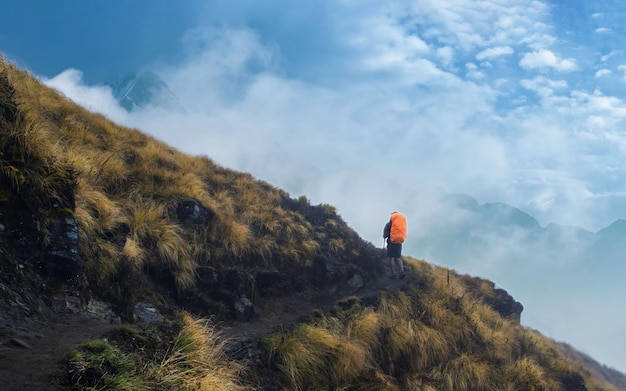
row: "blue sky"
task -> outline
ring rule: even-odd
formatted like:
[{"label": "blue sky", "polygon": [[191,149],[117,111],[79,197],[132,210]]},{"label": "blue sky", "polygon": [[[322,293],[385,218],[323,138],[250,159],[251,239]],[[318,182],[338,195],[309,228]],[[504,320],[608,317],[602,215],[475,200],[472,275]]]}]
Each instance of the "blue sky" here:
[{"label": "blue sky", "polygon": [[[624,54],[626,3],[604,0],[555,1],[539,0],[419,0],[363,1],[337,0],[303,1],[282,0],[182,1],[149,0],[104,2],[25,0],[2,6],[6,17],[0,27],[0,52],[70,98],[125,125],[139,128],[188,153],[206,155],[223,165],[253,174],[297,196],[304,193],[315,203],[330,203],[365,238],[378,245],[383,224],[391,210],[403,210],[410,218],[410,237],[420,237],[436,220],[457,218],[455,211],[441,210],[440,191],[471,194],[481,202],[502,201],[530,213],[544,225],[551,223],[579,226],[594,232],[626,216],[626,58]],[[511,292],[526,305],[527,323],[556,338],[565,340],[624,372],[626,340],[614,340],[624,330],[604,330],[605,340],[590,339],[586,323],[576,329],[563,313],[543,307],[541,295],[528,289]],[[105,82],[142,69],[152,70],[164,79],[182,104],[175,108],[149,107],[129,113],[118,106]],[[484,268],[464,271],[480,273],[501,284],[511,278],[510,268],[498,267],[499,275]],[[593,316],[615,316],[615,308],[589,304],[604,311]],[[626,325],[621,317],[605,323]]]},{"label": "blue sky", "polygon": [[41,0],[15,2],[7,7],[6,15],[12,15],[4,19],[0,31],[0,48],[9,58],[19,60],[20,64],[36,74],[54,76],[70,67],[83,70],[86,81],[96,83],[108,79],[117,78],[162,58],[174,59],[180,36],[197,21],[196,5],[201,2],[185,1],[172,8],[170,0],[139,0],[130,2],[116,1],[106,2],[102,1],[88,2],[73,0],[54,2]]}]

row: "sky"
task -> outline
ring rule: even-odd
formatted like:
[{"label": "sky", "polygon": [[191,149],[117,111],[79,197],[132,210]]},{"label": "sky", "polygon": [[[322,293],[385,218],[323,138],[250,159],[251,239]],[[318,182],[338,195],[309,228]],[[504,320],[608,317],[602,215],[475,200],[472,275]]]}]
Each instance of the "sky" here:
[{"label": "sky", "polygon": [[[104,2],[25,0],[3,5],[7,17],[0,26],[0,53],[71,99],[122,124],[140,129],[189,154],[206,155],[223,166],[247,172],[289,192],[294,197],[304,194],[314,203],[330,203],[362,237],[380,246],[382,229],[391,211],[402,210],[409,219],[409,238],[427,234],[438,218],[456,219],[453,211],[442,209],[440,193],[470,194],[480,202],[504,202],[532,215],[544,226],[553,223],[580,227],[595,232],[626,216],[626,59],[624,50],[626,3],[604,0],[534,0],[414,0],[366,1],[336,0],[302,1],[279,0],[187,1],[144,0]],[[572,296],[557,309],[543,307],[541,295],[564,295],[546,288],[537,294],[537,284],[516,285],[511,293],[526,305],[527,323],[554,338],[567,341],[602,362],[626,373],[625,336],[618,343],[613,339],[623,331],[607,329],[624,323],[609,318],[616,310],[588,299],[594,317],[607,319],[605,339],[573,326],[583,317]],[[167,84],[181,104],[167,108],[152,106],[128,112],[117,104],[107,83],[143,69],[157,73]],[[515,272],[486,258],[482,265],[460,270],[485,275],[506,289]],[[422,256],[417,248],[411,255]]]}]

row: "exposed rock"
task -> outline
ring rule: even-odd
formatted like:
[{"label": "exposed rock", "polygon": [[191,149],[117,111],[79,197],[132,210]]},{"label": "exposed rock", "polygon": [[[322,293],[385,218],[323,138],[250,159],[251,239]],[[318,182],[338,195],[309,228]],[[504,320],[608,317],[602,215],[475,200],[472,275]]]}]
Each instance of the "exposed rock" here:
[{"label": "exposed rock", "polygon": [[251,299],[254,295],[254,282],[252,276],[240,269],[231,269],[221,270],[206,267],[197,269],[197,283],[195,291],[179,298],[182,305],[191,311],[202,314],[213,314],[218,313],[226,318],[234,319],[246,322],[251,320],[255,314],[253,303]]},{"label": "exposed rock", "polygon": [[260,297],[276,297],[288,294],[288,293],[293,291],[294,287],[293,281],[287,274],[276,271],[261,271],[256,274],[255,281],[256,289]]},{"label": "exposed rock", "polygon": [[234,304],[235,311],[235,315],[238,321],[248,322],[254,317],[255,313],[254,306],[252,302],[248,298],[244,296],[239,298]]},{"label": "exposed rock", "polygon": [[71,210],[58,208],[53,210],[50,214],[54,216],[48,220],[47,226],[48,244],[44,251],[44,266],[48,272],[62,281],[76,278],[82,272],[83,266],[83,262],[79,252],[79,242],[78,225]]},{"label": "exposed rock", "polygon": [[112,324],[120,324],[122,319],[114,312],[112,303],[109,303],[97,300],[91,300],[87,303],[84,303],[83,299],[69,292],[61,292],[52,296],[52,308],[56,313],[75,314],[82,314],[94,318],[98,318],[106,321]]},{"label": "exposed rock", "polygon": [[494,291],[496,295],[492,298],[487,298],[486,301],[489,304],[499,313],[504,317],[511,317],[515,319],[519,322],[521,318],[521,314],[523,310],[523,305],[517,301],[504,289],[496,288]]},{"label": "exposed rock", "polygon": [[35,267],[40,254],[42,229],[39,218],[23,204],[22,200],[18,199],[14,199],[4,202],[0,201],[0,222],[4,227],[0,232],[0,238],[6,247],[11,250],[15,258],[21,260],[22,263]]},{"label": "exposed rock", "polygon": [[12,329],[24,322],[36,322],[46,317],[47,311],[41,308],[42,303],[41,296],[41,292],[45,290],[45,284],[42,278],[32,263],[26,264],[23,259],[18,259],[13,252],[9,252],[2,248],[7,242],[0,235],[0,329],[4,326]]},{"label": "exposed rock", "polygon": [[52,307],[55,312],[62,313],[77,313],[85,310],[86,306],[85,305],[80,298],[74,295],[68,294],[68,292],[61,292],[52,296]]},{"label": "exposed rock", "polygon": [[[330,257],[318,256],[310,267],[305,270],[306,278],[315,288],[320,290],[317,296],[317,300],[328,300],[336,296],[347,295],[354,294],[366,284],[366,279],[373,277],[353,263],[347,262],[342,262]],[[379,260],[378,265],[381,271],[380,276],[384,275]],[[373,273],[378,271],[369,271]]]},{"label": "exposed rock", "polygon": [[113,324],[120,324],[121,320],[119,316],[114,312],[112,304],[96,300],[92,300],[87,304],[87,309],[88,313],[94,316],[107,321]]},{"label": "exposed rock", "polygon": [[135,304],[133,314],[135,322],[142,323],[151,323],[155,322],[159,320],[163,317],[159,310],[152,304],[147,302],[139,302]]},{"label": "exposed rock", "polygon": [[11,338],[10,341],[10,343],[16,346],[28,349],[32,349],[32,346],[26,342],[18,338]]},{"label": "exposed rock", "polygon": [[359,274],[355,274],[352,278],[347,281],[347,285],[351,288],[356,292],[358,290],[363,287],[364,283],[363,279]]},{"label": "exposed rock", "polygon": [[523,305],[517,301],[505,290],[500,288],[496,288],[494,283],[488,280],[481,279],[477,277],[471,277],[467,276],[464,280],[469,287],[475,291],[482,292],[482,299],[484,303],[490,306],[503,317],[513,319],[519,322],[521,318],[521,314],[523,310]]},{"label": "exposed rock", "polygon": [[241,361],[245,359],[249,359],[251,357],[260,355],[260,351],[258,349],[258,343],[256,339],[248,336],[242,335],[238,335],[229,338],[224,348],[224,352],[229,358],[234,360]]},{"label": "exposed rock", "polygon": [[178,203],[176,211],[178,220],[183,224],[206,225],[210,223],[214,216],[214,212],[206,208],[194,200],[185,200]]},{"label": "exposed rock", "polygon": [[568,372],[563,375],[559,379],[563,385],[565,390],[572,391],[588,391],[588,388],[586,386],[585,381],[581,374],[576,372]]},{"label": "exposed rock", "polygon": [[307,277],[310,282],[317,286],[329,286],[338,283],[344,276],[344,279],[350,268],[346,263],[342,263],[333,258],[325,256],[317,256],[309,269],[305,271]]}]

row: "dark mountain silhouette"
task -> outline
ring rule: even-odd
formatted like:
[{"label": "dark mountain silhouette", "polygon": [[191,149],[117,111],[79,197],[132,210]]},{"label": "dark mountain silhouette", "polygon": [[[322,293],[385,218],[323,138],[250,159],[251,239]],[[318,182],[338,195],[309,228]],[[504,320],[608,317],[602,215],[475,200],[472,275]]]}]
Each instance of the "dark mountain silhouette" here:
[{"label": "dark mountain silhouette", "polygon": [[[585,361],[564,353],[557,343],[520,324],[523,305],[491,281],[455,272],[408,256],[404,257],[408,273],[404,281],[385,277],[382,251],[359,237],[330,205],[311,205],[306,197],[292,198],[289,194],[247,174],[220,167],[207,158],[188,156],[137,130],[121,127],[66,100],[5,60],[0,64],[0,339],[0,372],[4,389],[215,390],[282,389],[434,390],[618,390],[623,382],[619,372],[604,377]],[[538,230],[530,217],[501,203],[477,207],[470,201],[470,216],[486,219],[489,226]]]},{"label": "dark mountain silhouette", "polygon": [[114,96],[123,108],[130,111],[150,105],[161,107],[176,107],[179,105],[177,96],[172,92],[167,84],[155,73],[148,71],[143,71],[135,74],[130,74],[118,81],[110,84],[113,91]]},{"label": "dark mountain silhouette", "polygon": [[608,262],[617,266],[617,263],[622,263],[625,258],[626,252],[626,220],[620,220],[622,219],[616,221],[609,226],[597,232],[594,238],[593,243],[590,248],[587,255],[592,261],[599,262]]},{"label": "dark mountain silhouette", "polygon": [[[501,253],[500,257],[508,259],[509,263],[514,264],[532,257],[550,261],[545,264],[564,263],[573,266],[585,268],[599,263],[609,265],[621,260],[625,250],[626,224],[625,220],[618,220],[609,226],[595,233],[578,227],[549,224],[543,228],[535,218],[519,209],[503,203],[491,203],[479,204],[472,196],[454,194],[441,197],[447,210],[446,214],[441,216],[439,223],[420,236],[412,238],[412,244],[416,253],[437,259],[447,264],[455,264],[455,260],[462,261],[467,254],[475,254],[478,258],[493,259],[489,252],[496,248]],[[513,247],[506,248],[507,244]]]}]

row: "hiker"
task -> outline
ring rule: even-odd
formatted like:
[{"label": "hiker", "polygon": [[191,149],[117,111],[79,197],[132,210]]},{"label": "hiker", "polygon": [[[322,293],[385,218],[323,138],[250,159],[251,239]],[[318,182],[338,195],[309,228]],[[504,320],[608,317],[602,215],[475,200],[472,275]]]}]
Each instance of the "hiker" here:
[{"label": "hiker", "polygon": [[407,234],[407,225],[405,216],[398,212],[396,211],[391,213],[390,219],[385,226],[383,232],[383,237],[386,241],[387,247],[387,256],[389,259],[389,265],[391,270],[390,275],[391,278],[404,278],[406,273],[404,272],[403,262],[401,258],[402,244],[406,238]]}]

